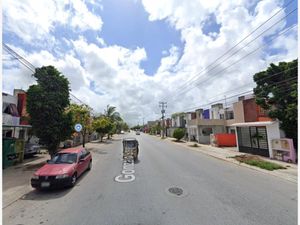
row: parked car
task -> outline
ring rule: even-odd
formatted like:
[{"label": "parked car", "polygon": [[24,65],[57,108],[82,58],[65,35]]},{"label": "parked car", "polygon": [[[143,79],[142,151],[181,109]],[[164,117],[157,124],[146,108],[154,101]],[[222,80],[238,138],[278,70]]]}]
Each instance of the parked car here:
[{"label": "parked car", "polygon": [[123,130],[119,133],[124,134],[124,131]]},{"label": "parked car", "polygon": [[140,131],[136,131],[136,135],[140,135]]},{"label": "parked car", "polygon": [[40,145],[33,143],[27,143],[26,142],[25,147],[24,155],[28,156],[31,155],[37,154],[40,150]]},{"label": "parked car", "polygon": [[46,164],[36,171],[31,179],[31,186],[36,189],[51,188],[55,188],[69,186],[73,187],[76,182],[78,177],[83,174],[86,170],[90,170],[92,166],[92,157],[91,153],[81,146],[76,148],[71,148],[62,150],[55,155],[51,160],[48,160]]}]

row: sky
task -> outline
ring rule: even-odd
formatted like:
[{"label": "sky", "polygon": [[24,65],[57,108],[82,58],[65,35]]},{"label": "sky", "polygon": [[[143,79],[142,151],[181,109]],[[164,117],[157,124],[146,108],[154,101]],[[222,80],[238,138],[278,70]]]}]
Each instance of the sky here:
[{"label": "sky", "polygon": [[[72,94],[93,108],[94,112],[103,112],[107,105],[115,106],[127,123],[134,125],[160,118],[159,101],[167,102],[166,116],[176,112],[192,111],[198,108],[210,108],[210,103],[218,101],[227,104],[237,100],[236,95],[252,90],[255,85],[252,78],[254,74],[267,68],[270,63],[277,63],[281,61],[290,61],[298,57],[297,26],[297,1],[271,0],[230,0],[226,1],[212,0],[208,1],[204,0],[88,0],[3,0],[2,4],[3,42],[36,67],[53,65],[69,79]],[[26,90],[36,81],[32,76],[32,72],[3,50],[2,56],[3,74],[2,83],[3,92],[12,94],[14,88]]]}]

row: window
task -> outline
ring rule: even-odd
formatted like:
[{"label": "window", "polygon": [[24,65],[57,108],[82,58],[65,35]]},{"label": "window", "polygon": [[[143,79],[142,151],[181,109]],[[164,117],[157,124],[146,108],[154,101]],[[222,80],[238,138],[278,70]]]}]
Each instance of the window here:
[{"label": "window", "polygon": [[212,130],[212,128],[203,128],[202,131],[203,136],[208,136],[213,133]]},{"label": "window", "polygon": [[52,164],[71,164],[76,162],[77,160],[77,154],[75,153],[60,153],[56,155],[47,163]]},{"label": "window", "polygon": [[86,158],[84,157],[88,154],[87,153],[86,149],[83,149],[80,154],[80,158]]}]

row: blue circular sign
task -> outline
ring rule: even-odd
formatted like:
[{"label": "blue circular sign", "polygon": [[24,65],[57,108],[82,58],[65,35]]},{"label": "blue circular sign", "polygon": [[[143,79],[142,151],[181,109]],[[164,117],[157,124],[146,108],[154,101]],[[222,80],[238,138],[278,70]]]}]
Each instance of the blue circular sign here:
[{"label": "blue circular sign", "polygon": [[77,132],[80,132],[82,129],[82,125],[80,124],[76,124],[75,127],[74,127]]}]

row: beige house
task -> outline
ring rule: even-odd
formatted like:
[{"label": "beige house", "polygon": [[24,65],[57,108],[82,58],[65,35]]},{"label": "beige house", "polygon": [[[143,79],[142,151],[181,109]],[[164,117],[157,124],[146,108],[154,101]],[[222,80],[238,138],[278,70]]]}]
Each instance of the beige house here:
[{"label": "beige house", "polygon": [[196,110],[196,117],[195,119],[187,120],[187,125],[188,139],[191,141],[196,141],[200,143],[207,144],[211,143],[210,142],[210,134],[223,133],[225,132],[225,123],[226,123],[225,119],[219,119],[224,115],[219,112],[221,108],[219,103],[216,110],[216,108],[212,108],[212,115],[214,116],[213,119],[206,119],[203,115],[203,109],[200,109]]}]

